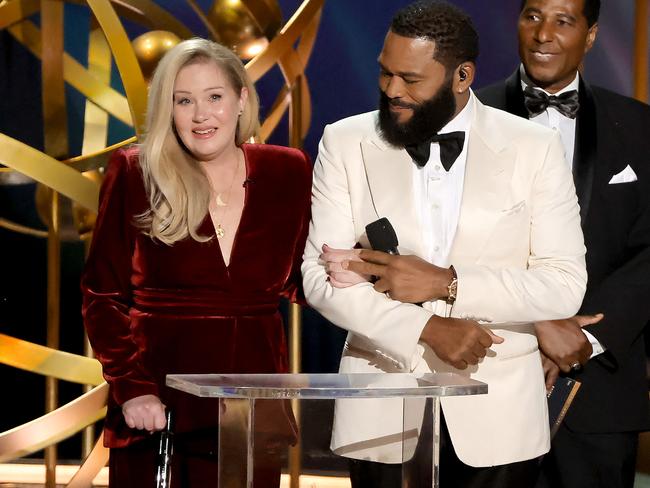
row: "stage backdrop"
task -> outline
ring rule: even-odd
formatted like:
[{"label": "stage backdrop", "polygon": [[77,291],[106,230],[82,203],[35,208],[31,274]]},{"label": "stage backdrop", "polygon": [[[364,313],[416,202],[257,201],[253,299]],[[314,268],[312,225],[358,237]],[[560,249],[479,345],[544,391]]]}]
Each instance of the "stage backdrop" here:
[{"label": "stage backdrop", "polygon": [[[315,49],[307,70],[313,101],[313,119],[305,147],[313,159],[317,154],[317,144],[325,125],[350,115],[374,109],[378,98],[376,62],[389,21],[395,10],[409,2],[402,0],[327,0]],[[45,241],[0,230],[0,332],[39,343],[45,343]],[[42,150],[42,125],[40,63],[6,32],[0,33],[0,131]],[[481,50],[476,87],[480,87],[508,76],[517,66],[516,28],[519,0],[455,0],[456,4],[468,11],[474,19],[481,38]],[[601,17],[599,39],[585,66],[586,75],[591,82],[628,95],[632,93],[631,72],[633,21],[633,0],[605,1]],[[1,431],[41,415],[43,411],[42,380],[6,367],[0,367],[0,385],[4,399],[0,424]],[[82,332],[78,286],[83,252],[79,244],[64,244],[62,278],[62,349],[80,353]],[[311,372],[330,372],[336,370],[344,335],[342,331],[328,324],[313,311],[305,310],[303,370]],[[0,216],[33,226],[41,226],[34,207],[34,185],[0,186]],[[66,3],[66,51],[81,61],[87,57],[87,40],[88,10],[82,6]],[[83,99],[69,86],[67,92],[72,154],[80,154]],[[280,76],[279,71],[259,85],[263,111],[269,108],[277,92]],[[178,0],[163,0],[158,2],[187,23],[196,23],[194,15]],[[110,124],[109,143],[117,142],[131,135],[129,128],[113,119]],[[300,4],[300,0],[279,0],[286,19]],[[77,389],[62,384],[61,403],[66,402],[80,394]],[[278,128],[270,142],[287,144],[286,125]],[[130,36],[141,34],[141,28],[127,24]],[[113,86],[120,88],[119,76],[113,76]],[[204,0],[199,2],[205,8],[212,2]]]}]

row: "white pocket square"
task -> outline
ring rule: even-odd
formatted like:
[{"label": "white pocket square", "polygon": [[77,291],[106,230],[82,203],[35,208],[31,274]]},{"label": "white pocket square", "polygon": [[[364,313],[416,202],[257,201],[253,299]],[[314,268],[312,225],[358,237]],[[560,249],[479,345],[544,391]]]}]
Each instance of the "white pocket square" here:
[{"label": "white pocket square", "polygon": [[628,165],[627,165],[624,170],[615,175],[610,179],[609,184],[614,184],[627,183],[637,181],[637,176],[633,169]]}]

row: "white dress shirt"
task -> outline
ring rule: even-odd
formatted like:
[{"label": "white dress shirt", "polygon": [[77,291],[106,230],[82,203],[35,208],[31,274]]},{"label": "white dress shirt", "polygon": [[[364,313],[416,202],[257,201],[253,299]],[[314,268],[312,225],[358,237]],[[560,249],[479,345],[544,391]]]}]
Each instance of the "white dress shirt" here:
[{"label": "white dress shirt", "polygon": [[[565,157],[570,167],[572,167],[575,147],[576,118],[572,119],[563,115],[554,107],[549,106],[544,112],[534,117],[530,118],[530,120],[557,131],[559,131],[563,145],[565,149]],[[560,90],[556,93],[552,94],[538,87],[528,78],[522,65],[520,68],[522,91],[528,86],[535,89],[543,92],[550,96],[554,95],[558,96],[566,92],[574,90],[579,91],[579,76],[577,72],[575,78],[570,84]]]},{"label": "white dress shirt", "polygon": [[[549,107],[545,111],[537,116],[530,118],[530,120],[560,132],[561,139],[565,150],[565,157],[570,168],[573,166],[573,161],[575,148],[576,126],[576,118],[572,119],[563,115],[554,107]],[[528,77],[522,64],[520,69],[522,92],[528,86],[537,90],[541,90],[549,96],[553,95],[557,96],[572,90],[579,91],[579,75],[576,71],[576,76],[571,83],[554,94],[552,94],[536,86]],[[583,329],[584,333],[592,345],[593,351],[591,357],[598,355],[606,351],[599,341],[590,333]]]},{"label": "white dress shirt", "polygon": [[421,168],[413,164],[413,177],[414,201],[420,224],[424,246],[427,253],[426,260],[440,267],[449,267],[448,259],[458,223],[463,189],[469,139],[469,133],[475,100],[475,95],[471,91],[469,101],[459,114],[440,130],[439,134],[461,131],[465,132],[465,139],[462,151],[449,171],[444,170],[440,157],[440,146],[437,142],[431,144],[430,156],[427,164]]}]

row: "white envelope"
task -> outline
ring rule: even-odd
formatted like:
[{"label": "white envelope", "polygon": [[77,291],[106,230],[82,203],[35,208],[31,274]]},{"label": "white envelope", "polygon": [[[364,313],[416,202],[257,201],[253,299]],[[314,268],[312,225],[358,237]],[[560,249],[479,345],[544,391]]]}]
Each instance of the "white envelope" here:
[{"label": "white envelope", "polygon": [[608,184],[613,184],[628,183],[633,182],[638,180],[637,176],[633,169],[628,165],[627,165],[624,170],[613,176],[610,180]]}]

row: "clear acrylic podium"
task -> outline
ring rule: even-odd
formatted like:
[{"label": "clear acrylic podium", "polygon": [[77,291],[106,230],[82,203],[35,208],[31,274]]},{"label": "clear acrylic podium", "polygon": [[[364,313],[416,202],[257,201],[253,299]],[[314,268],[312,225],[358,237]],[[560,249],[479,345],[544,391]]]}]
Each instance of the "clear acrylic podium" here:
[{"label": "clear acrylic podium", "polygon": [[[456,374],[434,373],[417,375],[407,373],[373,374],[245,374],[167,375],[167,386],[199,397],[219,398],[219,477],[217,487],[222,488],[252,488],[265,484],[259,482],[264,476],[265,469],[280,469],[277,461],[282,450],[295,443],[300,435],[294,418],[290,400],[323,400],[385,398],[401,399],[403,403],[402,442],[402,486],[438,486],[439,426],[439,397],[481,394],[487,393],[487,385]],[[303,416],[301,425],[332,422],[321,418],[311,418]],[[329,429],[332,425],[321,425]]]}]

